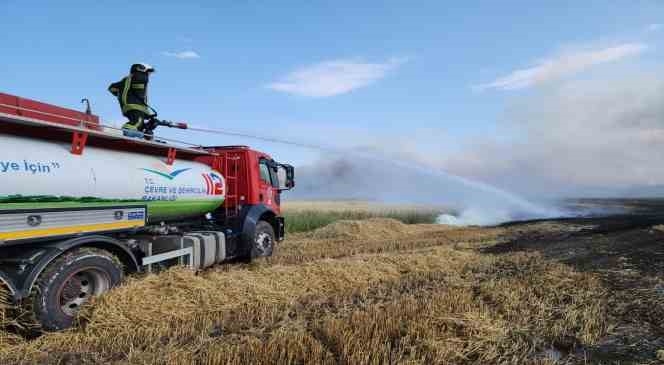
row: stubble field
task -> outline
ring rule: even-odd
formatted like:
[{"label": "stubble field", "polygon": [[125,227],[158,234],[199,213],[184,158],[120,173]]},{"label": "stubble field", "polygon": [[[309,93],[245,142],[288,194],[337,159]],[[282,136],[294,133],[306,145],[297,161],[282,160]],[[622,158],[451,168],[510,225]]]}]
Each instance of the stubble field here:
[{"label": "stubble field", "polygon": [[[460,228],[430,224],[405,224],[393,218],[382,218],[375,211],[357,220],[341,220],[307,232],[293,233],[277,249],[274,257],[247,265],[231,264],[196,274],[178,267],[156,275],[130,278],[125,285],[100,298],[82,313],[80,326],[67,332],[46,334],[30,340],[7,331],[1,332],[0,363],[209,364],[458,364],[657,363],[658,339],[664,308],[662,298],[648,291],[660,283],[656,272],[648,277],[655,281],[643,281],[642,291],[635,294],[612,287],[607,273],[622,269],[574,259],[589,252],[569,253],[581,246],[567,241],[592,238],[592,223],[535,223],[507,227],[485,228],[476,227]],[[638,351],[632,353],[634,338],[619,331],[630,326],[643,328]],[[558,254],[549,250],[557,241],[571,245]],[[290,208],[289,215],[315,210]],[[664,232],[656,231],[649,235],[664,238]],[[357,207],[340,211],[362,211]]]}]

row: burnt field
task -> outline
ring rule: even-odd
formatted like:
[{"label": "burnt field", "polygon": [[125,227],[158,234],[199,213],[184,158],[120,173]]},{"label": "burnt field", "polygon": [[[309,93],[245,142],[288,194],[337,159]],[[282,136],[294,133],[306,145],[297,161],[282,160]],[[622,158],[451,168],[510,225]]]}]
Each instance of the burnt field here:
[{"label": "burnt field", "polygon": [[573,349],[576,357],[582,356],[591,363],[664,363],[664,291],[664,225],[664,217],[654,210],[637,214],[597,218],[569,219],[512,224],[506,226],[511,232],[512,238],[506,242],[482,249],[486,254],[511,255],[517,252],[535,253],[545,259],[562,263],[578,272],[589,273],[599,278],[605,291],[607,331],[594,346]]},{"label": "burnt field", "polygon": [[657,364],[664,348],[664,226],[664,218],[653,210],[619,216],[523,222],[485,228],[403,223],[397,220],[372,217],[366,220],[339,221],[312,231],[293,234],[279,247],[274,257],[247,265],[227,265],[196,274],[183,269],[173,269],[159,274],[132,278],[125,285],[100,298],[83,312],[79,326],[67,332],[44,334],[31,340],[12,331],[0,332],[0,363],[227,364],[556,364]]}]

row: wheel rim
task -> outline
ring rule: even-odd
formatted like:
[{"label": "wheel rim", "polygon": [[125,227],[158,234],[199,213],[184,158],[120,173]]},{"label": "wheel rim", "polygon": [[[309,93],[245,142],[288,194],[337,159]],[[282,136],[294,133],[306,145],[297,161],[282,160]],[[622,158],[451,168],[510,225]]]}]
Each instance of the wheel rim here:
[{"label": "wheel rim", "polygon": [[256,248],[257,250],[260,255],[264,255],[270,248],[272,244],[272,238],[269,233],[262,232],[257,235],[256,240]]},{"label": "wheel rim", "polygon": [[85,268],[71,274],[61,287],[58,295],[61,309],[63,313],[69,316],[73,316],[79,311],[81,306],[93,296],[97,296],[109,290],[110,288],[110,279],[107,273],[95,268]]}]

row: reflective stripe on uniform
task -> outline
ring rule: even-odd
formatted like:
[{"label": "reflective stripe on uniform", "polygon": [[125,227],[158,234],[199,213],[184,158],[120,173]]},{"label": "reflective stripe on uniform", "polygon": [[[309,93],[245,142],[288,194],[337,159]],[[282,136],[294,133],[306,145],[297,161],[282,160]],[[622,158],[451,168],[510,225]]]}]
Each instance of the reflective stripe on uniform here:
[{"label": "reflective stripe on uniform", "polygon": [[[130,88],[134,87],[135,88],[141,88],[134,86],[141,85],[144,89],[146,84],[132,84],[132,76],[130,75],[124,79],[124,84],[122,96],[121,101],[122,109],[122,113],[125,114],[129,111],[134,110],[140,111],[146,114],[150,114],[148,109],[146,105],[136,104],[129,104],[127,98]],[[147,102],[147,94],[145,98]]]},{"label": "reflective stripe on uniform", "polygon": [[135,89],[145,89],[146,84],[131,84],[131,87]]},{"label": "reflective stripe on uniform", "polygon": [[122,110],[123,108],[123,114],[125,111],[125,107],[127,104],[127,98],[128,94],[131,84],[131,79],[132,79],[131,75],[130,75],[125,78],[124,82],[123,91],[121,99],[121,104],[123,105]]},{"label": "reflective stripe on uniform", "polygon": [[[137,115],[136,120],[133,121],[131,120],[123,125],[123,129],[135,130],[139,130],[143,127],[144,121],[144,117],[142,116],[138,116]],[[134,123],[136,124],[131,124]]]},{"label": "reflective stripe on uniform", "polygon": [[148,115],[151,113],[147,107],[148,106],[137,104],[124,104],[122,108],[122,113],[124,114],[128,112],[129,111],[135,110],[140,111]]}]

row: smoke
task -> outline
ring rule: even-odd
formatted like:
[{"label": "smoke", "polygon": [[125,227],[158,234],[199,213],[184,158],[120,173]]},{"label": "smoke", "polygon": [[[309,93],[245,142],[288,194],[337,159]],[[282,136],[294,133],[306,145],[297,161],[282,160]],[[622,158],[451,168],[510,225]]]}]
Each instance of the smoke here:
[{"label": "smoke", "polygon": [[532,203],[512,194],[478,182],[472,181],[421,165],[415,161],[402,159],[390,159],[358,152],[351,152],[324,159],[315,164],[299,168],[297,174],[297,188],[293,191],[291,196],[296,199],[357,199],[399,204],[420,204],[440,207],[453,210],[456,214],[440,216],[448,224],[472,224],[489,225],[511,220],[538,217],[547,217],[559,214],[555,211]]},{"label": "smoke", "polygon": [[461,175],[477,179],[530,196],[564,197],[575,196],[607,196],[662,195],[664,178],[664,81],[657,75],[645,75],[641,74],[587,81],[572,81],[513,104],[507,114],[507,127],[517,135],[508,142],[493,140],[476,141],[442,163],[447,169]]},{"label": "smoke", "polygon": [[[492,224],[510,220],[548,217],[568,214],[541,201],[568,197],[664,195],[664,81],[656,75],[639,74],[598,80],[570,81],[513,102],[505,115],[506,122],[498,127],[511,138],[486,138],[469,141],[454,154],[427,163],[435,168],[423,168],[414,156],[422,155],[417,151],[400,151],[396,148],[383,149],[392,158],[366,158],[359,154],[328,154],[317,163],[298,169],[298,186],[293,192],[293,197],[305,199],[363,199],[383,202],[438,205],[453,208],[457,213],[440,217],[439,222],[450,224]],[[448,175],[444,170],[465,178]],[[529,201],[518,197],[527,196]]]}]

